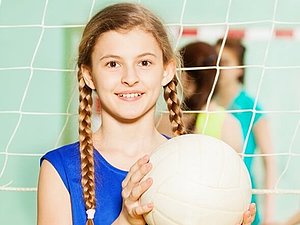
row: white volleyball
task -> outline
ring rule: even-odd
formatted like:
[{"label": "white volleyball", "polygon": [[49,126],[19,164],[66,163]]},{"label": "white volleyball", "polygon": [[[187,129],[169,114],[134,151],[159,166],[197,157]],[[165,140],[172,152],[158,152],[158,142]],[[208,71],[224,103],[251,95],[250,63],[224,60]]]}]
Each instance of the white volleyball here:
[{"label": "white volleyball", "polygon": [[141,196],[141,203],[144,204],[150,202],[154,202],[154,209],[149,213],[144,216],[148,225],[234,225],[240,222],[251,201],[251,183],[248,171],[241,157],[228,145],[222,141],[209,136],[198,134],[189,134],[176,137],[169,140],[165,143],[158,147],[156,151],[151,155],[150,162],[154,165],[147,177],[153,177],[153,185]]}]

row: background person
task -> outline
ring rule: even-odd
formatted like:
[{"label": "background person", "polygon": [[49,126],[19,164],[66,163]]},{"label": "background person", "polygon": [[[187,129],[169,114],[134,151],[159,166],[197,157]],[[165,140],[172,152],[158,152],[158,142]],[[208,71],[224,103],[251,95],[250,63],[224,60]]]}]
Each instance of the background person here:
[{"label": "background person", "polygon": [[[249,156],[245,156],[244,160],[250,172],[252,183],[254,188],[256,187],[256,183],[253,170],[253,157],[251,157],[258,149],[265,154],[269,154],[273,153],[273,149],[271,136],[268,119],[264,114],[258,112],[262,110],[260,105],[258,104],[254,107],[255,99],[244,89],[244,79],[245,77],[243,68],[233,68],[231,69],[222,69],[220,72],[220,78],[218,82],[218,91],[215,96],[215,100],[223,107],[230,110],[254,110],[259,113],[251,112],[234,112],[233,114],[240,122],[243,132],[244,142],[247,138],[245,153]],[[221,57],[221,66],[228,66],[232,67],[245,65],[244,61],[245,49],[240,40],[236,39],[226,39],[225,45]],[[265,180],[264,187],[270,189],[274,188],[275,182],[275,164],[274,159],[271,155],[270,157],[263,157]],[[273,195],[266,194],[264,200],[261,224],[267,224],[272,222],[273,218],[275,204]],[[219,53],[223,40],[224,39],[219,39],[215,46]],[[258,213],[253,224],[260,224],[260,213]],[[253,123],[248,138],[247,136],[253,115],[254,117]],[[257,202],[256,196],[253,194],[253,202]]]}]

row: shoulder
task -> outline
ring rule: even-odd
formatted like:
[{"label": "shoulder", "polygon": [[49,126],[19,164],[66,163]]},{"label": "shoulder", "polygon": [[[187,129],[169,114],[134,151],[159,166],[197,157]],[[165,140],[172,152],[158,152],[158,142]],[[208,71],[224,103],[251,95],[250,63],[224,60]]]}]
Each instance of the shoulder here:
[{"label": "shoulder", "polygon": [[[40,163],[41,167],[42,167],[48,164],[48,169],[51,168],[55,170],[58,174],[68,190],[69,188],[68,177],[73,176],[72,174],[78,169],[76,168],[80,168],[80,159],[79,144],[80,143],[76,142],[75,143],[69,144],[50,151],[48,152],[41,158]],[[47,164],[42,162],[47,161]]]},{"label": "shoulder", "polygon": [[240,132],[241,130],[241,126],[239,120],[231,114],[227,113],[226,112],[224,119],[223,128],[228,129],[226,130],[230,131],[234,130]]},{"label": "shoulder", "polygon": [[71,158],[77,155],[79,155],[79,142],[74,142],[76,143],[69,144],[50,151],[45,154],[41,159],[40,164],[45,159],[51,162],[51,161],[56,160],[54,161],[59,160],[62,158],[66,159]]},{"label": "shoulder", "polygon": [[[233,106],[235,106],[235,108],[249,109],[253,109],[253,107],[255,103],[255,98],[246,91],[245,90],[241,90],[240,92],[234,100],[233,102]],[[257,101],[256,105],[256,109],[261,109],[261,107]]]},{"label": "shoulder", "polygon": [[226,109],[221,106],[220,107],[219,105],[218,110],[225,112],[223,114],[223,129],[227,129],[229,132],[231,129],[240,131],[241,130],[241,126],[239,121],[233,114],[226,112]]},{"label": "shoulder", "polygon": [[242,90],[237,96],[234,101],[239,103],[243,103],[249,105],[254,104],[255,100],[251,95],[244,90]]}]

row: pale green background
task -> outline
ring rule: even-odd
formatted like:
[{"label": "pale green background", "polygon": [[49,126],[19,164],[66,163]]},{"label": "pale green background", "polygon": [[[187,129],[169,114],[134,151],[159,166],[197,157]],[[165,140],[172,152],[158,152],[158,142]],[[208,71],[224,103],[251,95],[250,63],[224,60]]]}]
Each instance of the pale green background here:
[{"label": "pale green background", "polygon": [[[79,25],[85,24],[89,17],[89,13],[93,2],[85,0],[49,0],[45,10],[46,1],[38,0],[0,0],[0,167],[0,224],[29,225],[36,223],[36,190],[40,156],[49,150],[66,143],[76,140],[77,124],[77,92],[72,96],[76,81],[74,70],[76,59],[76,49],[81,29]],[[275,152],[282,153],[287,153],[290,148],[293,153],[300,153],[300,132],[295,129],[299,128],[300,112],[300,55],[300,43],[299,39],[273,39],[270,43],[269,51],[265,59],[265,54],[268,44],[268,40],[251,40],[245,41],[247,48],[247,65],[263,65],[267,67],[255,67],[247,70],[246,88],[256,97],[260,75],[264,75],[258,99],[267,111],[294,111],[294,113],[285,112],[268,114],[270,119]],[[257,28],[270,29],[273,25],[278,28],[300,29],[300,0],[278,0],[276,13],[273,15],[275,0],[232,0],[228,19],[228,23],[250,22],[254,23],[230,25],[236,28]],[[187,0],[184,13],[180,22],[184,0],[147,0],[139,1],[154,10],[166,23],[201,24],[218,24],[225,27],[226,16],[229,0]],[[277,195],[276,220],[284,220],[299,208],[300,202],[299,194]],[[277,188],[300,190],[300,180],[297,175],[300,167],[299,156],[290,158],[288,169]],[[276,156],[278,173],[282,172],[287,164],[289,157],[285,156]],[[95,2],[93,13],[104,6],[116,1],[99,1]],[[257,171],[258,177],[262,177],[263,169],[257,160]],[[182,38],[180,46],[194,38]],[[66,25],[76,25],[76,28],[61,28]],[[295,143],[291,141],[296,131]],[[25,191],[15,191],[15,189],[24,188]],[[213,43],[216,39],[206,40]],[[276,68],[275,67],[290,67],[294,68]]]}]

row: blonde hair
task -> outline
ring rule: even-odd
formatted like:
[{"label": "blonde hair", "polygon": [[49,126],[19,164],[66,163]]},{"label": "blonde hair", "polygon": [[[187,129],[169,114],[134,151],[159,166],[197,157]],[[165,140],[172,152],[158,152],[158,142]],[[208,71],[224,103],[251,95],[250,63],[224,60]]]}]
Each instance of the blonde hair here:
[{"label": "blonde hair", "polygon": [[[78,67],[79,97],[79,137],[81,161],[81,180],[85,204],[87,210],[96,208],[94,167],[93,150],[91,123],[92,105],[92,90],[86,85],[82,74],[81,67],[84,66],[92,67],[91,55],[96,42],[100,35],[108,31],[115,30],[115,31],[126,30],[130,30],[137,27],[145,31],[150,33],[154,36],[162,50],[163,56],[163,61],[164,65],[172,61],[178,61],[176,56],[173,51],[166,32],[160,20],[147,9],[137,4],[125,3],[119,3],[107,7],[99,12],[89,21],[84,30],[82,38],[79,46]],[[177,82],[177,77],[174,76],[173,80],[164,87],[164,96],[170,113],[169,118],[172,124],[174,134],[179,135],[184,134],[185,130],[181,119],[182,114],[176,90]],[[86,224],[92,225],[94,220],[88,219]]]}]

